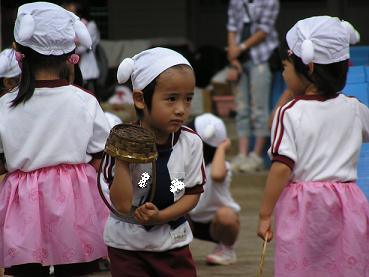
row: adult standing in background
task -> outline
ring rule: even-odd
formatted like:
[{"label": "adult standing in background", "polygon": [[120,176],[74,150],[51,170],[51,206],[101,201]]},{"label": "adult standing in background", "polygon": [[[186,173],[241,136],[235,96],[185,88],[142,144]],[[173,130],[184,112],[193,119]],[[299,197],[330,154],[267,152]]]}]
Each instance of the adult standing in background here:
[{"label": "adult standing in background", "polygon": [[[239,152],[232,162],[232,169],[236,171],[252,172],[264,169],[262,155],[267,138],[269,135],[268,122],[269,106],[269,98],[271,89],[272,77],[268,61],[279,44],[278,35],[275,29],[275,24],[279,11],[279,0],[231,0],[228,9],[228,22],[227,26],[228,34],[228,48],[227,52],[230,65],[228,76],[229,80],[234,81],[237,107],[236,125],[239,139]],[[249,143],[249,136],[253,133],[255,137],[255,144],[251,153],[248,153]]]}]

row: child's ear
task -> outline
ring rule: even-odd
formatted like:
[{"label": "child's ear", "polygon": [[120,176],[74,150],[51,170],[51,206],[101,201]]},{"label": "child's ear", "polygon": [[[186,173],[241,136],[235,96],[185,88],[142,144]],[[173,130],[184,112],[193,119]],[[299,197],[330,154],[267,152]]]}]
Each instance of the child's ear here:
[{"label": "child's ear", "polygon": [[309,63],[308,66],[309,70],[309,74],[312,74],[314,71],[314,63]]},{"label": "child's ear", "polygon": [[13,88],[17,85],[15,81],[11,78],[3,78],[3,86],[7,89],[9,90]]},{"label": "child's ear", "polygon": [[134,90],[133,93],[133,98],[134,104],[136,107],[137,108],[143,110],[145,106],[144,98],[143,96],[143,92],[139,90]]}]

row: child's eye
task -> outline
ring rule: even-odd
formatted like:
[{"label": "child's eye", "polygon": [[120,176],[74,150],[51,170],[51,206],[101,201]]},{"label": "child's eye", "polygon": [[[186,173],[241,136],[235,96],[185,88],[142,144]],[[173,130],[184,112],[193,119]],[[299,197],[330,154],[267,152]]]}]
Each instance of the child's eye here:
[{"label": "child's eye", "polygon": [[191,96],[186,98],[187,102],[192,102],[193,97]]},{"label": "child's eye", "polygon": [[174,96],[170,96],[172,97],[168,97],[167,100],[170,102],[175,102],[176,101],[176,97]]}]

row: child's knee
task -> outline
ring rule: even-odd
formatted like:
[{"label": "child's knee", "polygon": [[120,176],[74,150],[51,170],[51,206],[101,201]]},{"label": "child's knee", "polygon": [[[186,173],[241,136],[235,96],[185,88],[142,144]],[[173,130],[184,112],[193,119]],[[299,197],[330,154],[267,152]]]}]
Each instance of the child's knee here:
[{"label": "child's knee", "polygon": [[237,213],[232,209],[228,207],[222,207],[218,209],[214,217],[214,218],[213,222],[218,225],[221,225],[225,227],[234,227],[239,225],[239,217]]}]

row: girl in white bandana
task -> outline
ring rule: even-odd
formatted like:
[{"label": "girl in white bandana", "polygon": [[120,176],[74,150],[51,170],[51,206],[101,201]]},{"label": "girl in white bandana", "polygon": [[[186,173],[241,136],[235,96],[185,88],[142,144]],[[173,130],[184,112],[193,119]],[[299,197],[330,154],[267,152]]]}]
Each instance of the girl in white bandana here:
[{"label": "girl in white bandana", "polygon": [[350,23],[328,16],[318,16],[298,21],[288,32],[286,38],[288,46],[283,62],[284,68],[283,76],[289,89],[294,93],[295,99],[277,109],[273,123],[270,152],[273,162],[269,174],[260,210],[260,217],[258,235],[264,239],[271,240],[273,236],[271,225],[271,215],[275,212],[275,236],[276,241],[275,262],[275,276],[288,276],[309,277],[313,276],[336,277],[358,277],[369,276],[369,206],[365,197],[355,182],[357,178],[357,163],[361,145],[369,140],[369,108],[354,98],[347,97],[339,92],[345,87],[348,68],[349,44],[359,41],[359,35]]},{"label": "girl in white bandana", "polygon": [[190,114],[191,102],[194,93],[195,81],[193,69],[187,60],[181,55],[174,51],[164,48],[153,48],[126,59],[119,66],[117,75],[119,83],[123,83],[131,79],[133,87],[133,99],[139,118],[138,124],[153,131],[156,138],[158,157],[156,161],[156,191],[152,202],[148,202],[145,192],[148,185],[132,183],[131,178],[136,171],[134,165],[113,158],[109,156],[104,161],[104,173],[106,180],[110,185],[110,194],[112,203],[121,214],[128,214],[133,206],[139,207],[135,210],[134,216],[122,219],[111,214],[105,227],[104,238],[107,245],[110,259],[112,276],[187,276],[196,276],[196,269],[189,248],[189,244],[193,238],[190,227],[184,216],[197,204],[205,179],[201,139],[189,128],[182,126]]},{"label": "girl in white bandana", "polygon": [[0,97],[6,93],[12,91],[19,85],[21,71],[18,64],[17,59],[16,61],[15,51],[11,49],[4,49],[0,54]]},{"label": "girl in white bandana", "polygon": [[91,95],[68,83],[68,63],[75,64],[79,61],[74,53],[76,35],[87,48],[91,43],[88,32],[78,17],[58,6],[47,2],[37,2],[19,6],[14,32],[17,54],[22,70],[19,88],[13,93],[9,93],[0,98],[0,173],[8,172],[0,188],[0,266],[7,267],[11,274],[17,276],[49,276],[49,266],[54,265],[55,276],[80,276],[94,271],[96,265],[94,261],[108,254],[102,238],[104,224],[108,215],[107,210],[99,196],[96,183],[96,168],[109,131],[108,122],[96,99]]}]

